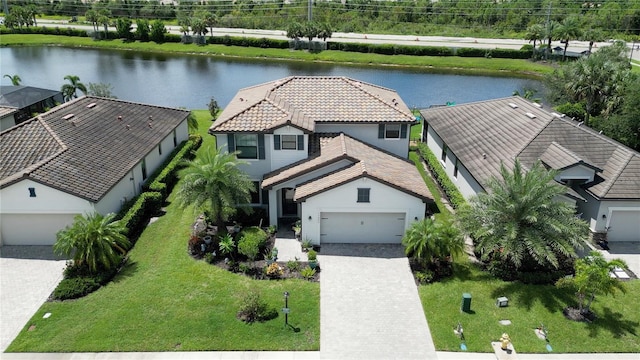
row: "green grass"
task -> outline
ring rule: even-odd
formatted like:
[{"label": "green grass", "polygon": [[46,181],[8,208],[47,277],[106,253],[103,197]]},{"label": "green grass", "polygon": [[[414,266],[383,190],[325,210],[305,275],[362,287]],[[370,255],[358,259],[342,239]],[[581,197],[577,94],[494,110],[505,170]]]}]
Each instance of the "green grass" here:
[{"label": "green grass", "polygon": [[[166,214],[146,229],[130,253],[130,259],[124,271],[106,286],[84,298],[73,301],[47,302],[40,308],[7,350],[11,352],[80,352],[205,350],[319,350],[319,284],[300,280],[270,281],[257,281],[220,269],[205,262],[192,259],[187,253],[188,230],[196,215],[189,209],[182,211],[169,203]],[[285,327],[282,315],[270,321],[248,325],[236,319],[241,295],[251,289],[258,289],[272,308],[279,309],[284,305],[283,292],[288,290],[291,312],[288,322],[301,330],[297,332]],[[196,111],[200,123],[199,132],[204,134],[211,123],[208,111]],[[205,136],[202,151],[213,144],[213,136]],[[42,318],[45,313],[53,314],[47,319]],[[27,331],[30,326],[36,326],[32,331]]]},{"label": "green grass", "polygon": [[[575,298],[570,291],[557,289],[552,286],[538,286],[504,282],[493,278],[468,264],[456,264],[455,277],[439,283],[420,286],[419,292],[436,348],[441,351],[459,351],[460,341],[453,331],[458,321],[463,325],[468,352],[492,352],[491,341],[496,341],[504,331],[509,334],[518,353],[546,353],[545,342],[535,335],[534,329],[542,323],[547,327],[549,340],[554,353],[617,352],[640,352],[640,313],[637,309],[637,300],[640,296],[640,280],[627,281],[628,289],[627,294],[618,293],[615,297],[609,296],[597,297],[592,308],[598,316],[597,320],[590,324],[566,320],[562,314],[563,307],[575,305]],[[472,294],[471,314],[459,312],[463,292]],[[509,299],[509,307],[499,308],[495,306],[496,297],[505,296]],[[513,324],[507,326],[499,325],[498,320],[509,319]]]},{"label": "green grass", "polygon": [[0,46],[47,46],[54,45],[59,46],[130,50],[154,52],[198,54],[202,55],[226,57],[276,59],[281,60],[304,61],[331,62],[364,65],[389,66],[399,66],[417,68],[427,68],[433,71],[449,72],[484,75],[534,77],[553,72],[552,66],[525,60],[514,59],[449,57],[388,55],[334,51],[329,50],[318,53],[311,53],[304,51],[293,51],[286,49],[271,49],[218,45],[198,46],[194,44],[168,43],[163,44],[134,42],[124,42],[120,40],[96,41],[88,38],[48,35],[14,34],[5,34],[0,39]]},{"label": "green grass", "polygon": [[423,165],[422,160],[416,152],[413,151],[409,153],[409,160],[413,161],[416,165],[416,167],[420,173],[433,197],[438,210],[435,214],[436,220],[440,219],[445,220],[450,219],[452,215],[447,208],[443,205],[442,201],[442,197],[440,193],[439,189],[433,178],[428,174]]}]

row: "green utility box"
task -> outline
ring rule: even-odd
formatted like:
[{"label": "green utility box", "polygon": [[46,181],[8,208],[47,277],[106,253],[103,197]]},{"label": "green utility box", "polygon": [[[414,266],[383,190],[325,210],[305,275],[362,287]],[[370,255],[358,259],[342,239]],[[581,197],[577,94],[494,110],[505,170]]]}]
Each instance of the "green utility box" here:
[{"label": "green utility box", "polygon": [[461,311],[468,313],[472,312],[471,311],[471,302],[472,298],[471,294],[467,293],[463,293],[462,298]]}]

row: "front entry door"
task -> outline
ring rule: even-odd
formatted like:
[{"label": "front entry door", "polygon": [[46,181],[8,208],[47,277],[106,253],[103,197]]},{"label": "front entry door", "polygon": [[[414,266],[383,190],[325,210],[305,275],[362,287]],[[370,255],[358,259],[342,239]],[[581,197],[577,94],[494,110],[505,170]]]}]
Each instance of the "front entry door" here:
[{"label": "front entry door", "polygon": [[293,201],[295,189],[291,188],[284,188],[281,190],[282,196],[282,217],[293,216],[293,217],[297,216],[297,204]]}]

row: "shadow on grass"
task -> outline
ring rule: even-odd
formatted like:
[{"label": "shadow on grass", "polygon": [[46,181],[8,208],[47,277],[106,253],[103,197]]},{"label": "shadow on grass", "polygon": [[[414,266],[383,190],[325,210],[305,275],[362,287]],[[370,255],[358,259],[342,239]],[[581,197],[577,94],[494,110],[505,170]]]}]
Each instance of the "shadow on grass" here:
[{"label": "shadow on grass", "polygon": [[530,310],[536,302],[540,302],[544,307],[550,311],[560,311],[568,304],[575,303],[575,297],[569,289],[559,289],[551,285],[538,285],[524,284],[520,282],[514,281],[499,286],[492,291],[491,296],[495,298],[505,296],[515,303]]},{"label": "shadow on grass", "polygon": [[462,263],[460,262],[454,262],[454,272],[453,276],[440,281],[444,283],[452,281],[483,281],[496,280],[490,274],[482,270],[478,264],[472,263],[467,261]]},{"label": "shadow on grass", "polygon": [[122,267],[120,270],[111,281],[114,283],[117,283],[121,281],[134,276],[138,269],[138,266],[136,262],[132,261],[129,259]]},{"label": "shadow on grass", "polygon": [[630,334],[637,337],[640,324],[638,321],[633,321],[625,319],[625,317],[622,313],[613,311],[608,307],[603,308],[604,313],[596,314],[599,317],[593,322],[588,325],[589,329],[589,337],[599,337],[600,331],[605,330],[609,331],[614,338],[619,338],[627,334]]}]

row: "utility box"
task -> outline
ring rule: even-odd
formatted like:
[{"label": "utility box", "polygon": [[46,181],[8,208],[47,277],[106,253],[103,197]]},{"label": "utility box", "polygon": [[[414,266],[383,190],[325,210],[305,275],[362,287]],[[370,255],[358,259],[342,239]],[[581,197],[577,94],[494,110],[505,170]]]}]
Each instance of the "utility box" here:
[{"label": "utility box", "polygon": [[472,312],[471,311],[471,302],[472,298],[471,294],[467,293],[463,293],[462,298],[461,311],[468,313]]},{"label": "utility box", "polygon": [[496,302],[496,306],[501,307],[507,307],[508,305],[508,298],[504,297],[499,297]]}]

